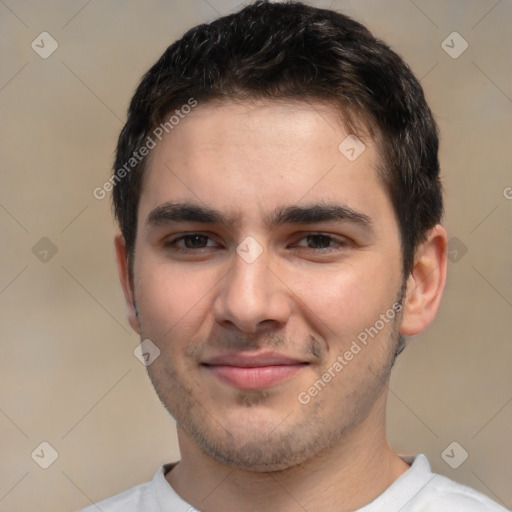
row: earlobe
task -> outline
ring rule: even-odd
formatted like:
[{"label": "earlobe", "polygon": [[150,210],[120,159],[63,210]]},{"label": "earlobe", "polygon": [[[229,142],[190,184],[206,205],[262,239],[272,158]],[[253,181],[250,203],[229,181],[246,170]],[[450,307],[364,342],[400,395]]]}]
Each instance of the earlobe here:
[{"label": "earlobe", "polygon": [[140,326],[137,314],[135,303],[134,288],[130,272],[125,240],[121,233],[119,233],[114,237],[114,242],[119,279],[122,287],[127,308],[127,313],[129,324],[136,332],[140,334]]},{"label": "earlobe", "polygon": [[425,329],[434,319],[438,309],[444,288],[446,279],[447,255],[446,251],[447,245],[447,232],[441,225],[437,225],[429,231],[426,241],[420,245],[415,254],[414,266],[407,281],[407,289],[403,305],[403,314],[400,332],[404,335],[411,336],[419,333]]}]

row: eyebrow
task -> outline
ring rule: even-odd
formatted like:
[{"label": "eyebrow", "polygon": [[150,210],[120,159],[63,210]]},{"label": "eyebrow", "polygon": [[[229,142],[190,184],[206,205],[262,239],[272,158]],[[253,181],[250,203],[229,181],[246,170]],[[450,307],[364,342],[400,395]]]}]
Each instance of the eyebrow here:
[{"label": "eyebrow", "polygon": [[[352,223],[373,231],[373,223],[370,217],[345,205],[326,203],[317,203],[303,206],[291,206],[277,208],[272,212],[264,217],[265,226],[273,228],[285,224],[308,224],[339,221]],[[205,224],[213,224],[226,227],[236,224],[240,219],[235,216],[226,216],[217,210],[201,205],[193,203],[178,203],[166,202],[153,209],[149,214],[146,221],[147,227],[158,227],[173,222],[193,222]]]}]

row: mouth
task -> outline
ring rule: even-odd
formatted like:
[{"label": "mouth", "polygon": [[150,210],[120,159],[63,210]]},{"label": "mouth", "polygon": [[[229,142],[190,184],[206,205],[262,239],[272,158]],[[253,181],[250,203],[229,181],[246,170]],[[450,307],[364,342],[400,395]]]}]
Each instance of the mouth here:
[{"label": "mouth", "polygon": [[248,390],[264,389],[278,384],[288,379],[299,372],[310,363],[289,357],[281,354],[261,353],[249,354],[231,353],[211,358],[206,362],[200,363],[202,367],[216,378],[225,383],[239,389]]}]

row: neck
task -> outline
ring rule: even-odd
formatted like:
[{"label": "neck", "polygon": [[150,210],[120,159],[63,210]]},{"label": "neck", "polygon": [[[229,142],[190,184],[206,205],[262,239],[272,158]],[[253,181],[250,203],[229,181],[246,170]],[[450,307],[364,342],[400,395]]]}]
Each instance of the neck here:
[{"label": "neck", "polygon": [[178,427],[178,435],[182,460],[166,477],[173,489],[185,500],[199,510],[211,512],[231,512],[243,510],[279,510],[283,512],[310,510],[347,512],[356,510],[371,502],[389,487],[409,466],[391,450],[386,439],[384,421],[375,423],[375,418],[367,418],[365,422],[352,431],[344,434],[334,445],[301,464],[283,470],[271,472],[255,472],[224,465],[202,452],[184,430]]}]

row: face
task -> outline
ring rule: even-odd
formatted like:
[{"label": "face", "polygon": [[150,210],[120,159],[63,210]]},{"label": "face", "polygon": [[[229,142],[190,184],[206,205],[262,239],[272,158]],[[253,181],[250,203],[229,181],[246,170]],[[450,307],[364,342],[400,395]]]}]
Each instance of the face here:
[{"label": "face", "polygon": [[133,290],[138,315],[132,318],[133,327],[158,347],[161,355],[147,368],[158,395],[178,423],[179,429],[205,453],[221,462],[256,471],[282,469],[298,464],[325,450],[370,421],[381,421],[386,385],[393,359],[400,325],[401,257],[399,230],[389,198],[376,172],[380,157],[371,141],[364,139],[365,150],[352,162],[338,149],[348,134],[330,110],[320,105],[257,102],[252,103],[197,106],[151,153],[139,203]]}]

